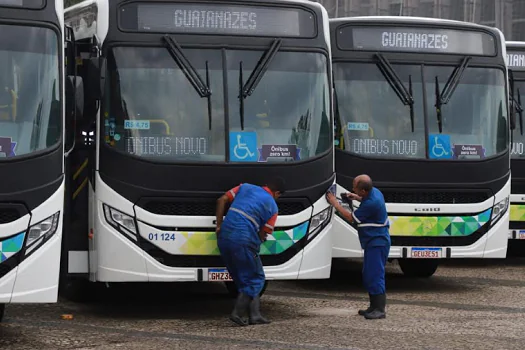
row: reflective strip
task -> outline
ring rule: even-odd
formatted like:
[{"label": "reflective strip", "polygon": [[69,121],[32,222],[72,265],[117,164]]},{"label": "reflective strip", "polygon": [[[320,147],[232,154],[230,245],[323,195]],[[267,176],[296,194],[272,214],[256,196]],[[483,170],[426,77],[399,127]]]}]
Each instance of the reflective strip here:
[{"label": "reflective strip", "polygon": [[352,215],[355,221],[359,224],[362,222],[355,216],[354,212],[352,212],[352,214]]},{"label": "reflective strip", "polygon": [[233,198],[235,198],[236,195],[234,191],[232,190],[229,191]]},{"label": "reflective strip", "polygon": [[389,221],[389,219],[387,218],[384,224],[369,223],[363,224],[359,224],[356,226],[361,227],[386,227],[388,225]]},{"label": "reflective strip", "polygon": [[268,224],[265,224],[265,228],[266,227],[272,230],[274,229],[274,227]]},{"label": "reflective strip", "polygon": [[248,219],[255,225],[257,230],[259,229],[259,225],[255,219],[243,211],[239,209],[235,208],[230,208],[230,210],[234,211],[242,215]]}]

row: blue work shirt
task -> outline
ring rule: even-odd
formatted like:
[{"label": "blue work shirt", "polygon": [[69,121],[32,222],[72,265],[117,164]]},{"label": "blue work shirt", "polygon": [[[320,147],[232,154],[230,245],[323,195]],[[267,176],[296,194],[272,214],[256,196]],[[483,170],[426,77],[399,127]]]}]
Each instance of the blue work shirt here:
[{"label": "blue work shirt", "polygon": [[258,233],[262,230],[270,234],[273,232],[278,213],[278,208],[269,188],[246,183],[238,186],[228,191],[226,194],[230,200],[231,204],[222,224],[219,233],[219,239],[228,239],[240,244],[245,244],[258,250],[262,242]]},{"label": "blue work shirt", "polygon": [[352,213],[354,220],[358,227],[358,233],[361,246],[364,249],[368,247],[379,246],[390,246],[391,244],[389,232],[389,222],[384,197],[380,190],[374,187],[373,187],[366,198],[363,199],[358,209]]}]

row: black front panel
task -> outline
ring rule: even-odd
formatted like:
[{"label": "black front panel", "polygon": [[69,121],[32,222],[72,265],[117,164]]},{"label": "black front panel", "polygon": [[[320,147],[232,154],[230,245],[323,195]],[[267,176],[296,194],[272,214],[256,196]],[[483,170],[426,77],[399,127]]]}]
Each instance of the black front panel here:
[{"label": "black front panel", "polygon": [[[197,216],[215,216],[216,208],[216,198],[196,198],[174,197],[165,198],[161,197],[144,197],[136,204],[139,206],[152,213],[159,215]],[[281,198],[278,202],[279,215],[293,215],[299,213],[307,208],[311,205],[310,201],[306,198]]]},{"label": "black front panel", "polygon": [[[0,161],[0,174],[2,174],[0,184],[0,204],[21,203],[25,205],[29,211],[31,211],[50,197],[59,187],[62,182],[63,175],[62,170],[63,154],[61,144],[55,150],[49,153],[26,159],[4,161]],[[0,217],[9,216],[14,219],[13,214],[0,214]],[[24,215],[19,212],[20,216]]]},{"label": "black front panel", "polygon": [[[100,147],[100,175],[105,182],[121,195],[132,202],[160,213],[175,215],[189,215],[188,207],[192,210],[197,209],[199,214],[193,215],[215,215],[210,204],[227,191],[243,182],[263,185],[274,176],[281,176],[286,180],[287,191],[282,198],[282,208],[289,212],[296,212],[301,206],[310,205],[321,198],[334,180],[332,151],[320,158],[307,162],[297,164],[251,165],[222,164],[212,165],[191,165],[161,164],[135,158],[112,150],[105,147]],[[161,205],[159,200],[147,197],[169,197]]]},{"label": "black front panel", "polygon": [[[350,154],[340,150],[336,150],[336,164],[337,182],[342,186],[350,190],[354,176],[365,173],[371,176],[375,186],[385,192],[387,198],[389,191],[396,189],[406,193],[396,197],[411,204],[415,200],[429,199],[436,203],[478,203],[498,192],[508,180],[510,174],[508,153],[487,160],[470,162],[440,161],[376,159],[369,159]],[[421,193],[414,195],[408,195],[415,190]],[[424,194],[429,190],[432,194]]]}]

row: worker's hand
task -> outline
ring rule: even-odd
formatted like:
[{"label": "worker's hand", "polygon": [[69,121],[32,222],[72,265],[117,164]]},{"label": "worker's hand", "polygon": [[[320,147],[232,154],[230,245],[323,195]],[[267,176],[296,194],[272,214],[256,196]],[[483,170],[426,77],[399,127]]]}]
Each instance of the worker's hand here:
[{"label": "worker's hand", "polygon": [[347,198],[353,200],[361,201],[361,197],[354,193],[350,192],[346,193]]},{"label": "worker's hand", "polygon": [[218,234],[220,230],[220,225],[217,225],[216,227],[216,231],[214,231]]},{"label": "worker's hand", "polygon": [[265,232],[261,230],[260,232],[259,230],[259,237],[263,243],[264,242],[267,240],[268,233]]},{"label": "worker's hand", "polygon": [[336,206],[338,203],[338,201],[336,197],[333,193],[330,192],[326,194],[326,199],[332,206]]}]

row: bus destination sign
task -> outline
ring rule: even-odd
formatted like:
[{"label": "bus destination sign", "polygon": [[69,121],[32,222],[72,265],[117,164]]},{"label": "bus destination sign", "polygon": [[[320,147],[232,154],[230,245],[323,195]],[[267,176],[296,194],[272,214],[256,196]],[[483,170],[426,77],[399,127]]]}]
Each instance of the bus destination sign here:
[{"label": "bus destination sign", "polygon": [[24,8],[39,9],[45,6],[45,0],[0,0],[0,6]]},{"label": "bus destination sign", "polygon": [[212,34],[235,35],[298,37],[314,38],[316,34],[314,14],[304,9],[294,8],[253,6],[241,5],[232,5],[224,3],[211,4],[205,3],[131,3],[120,7],[120,26],[122,30],[146,32],[201,34]]},{"label": "bus destination sign", "polygon": [[354,27],[347,26],[338,30],[337,37],[337,44],[341,49],[354,50],[388,51],[405,52],[443,53],[454,54],[495,56],[497,52],[494,38],[491,34],[475,31],[471,31],[450,29],[404,27],[374,27],[370,26]]},{"label": "bus destination sign", "polygon": [[509,51],[509,49],[507,49],[507,62],[508,68],[514,69],[517,70],[525,70],[525,51]]}]

